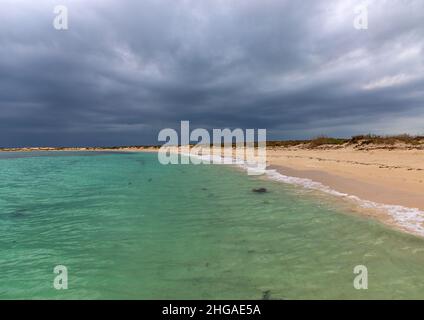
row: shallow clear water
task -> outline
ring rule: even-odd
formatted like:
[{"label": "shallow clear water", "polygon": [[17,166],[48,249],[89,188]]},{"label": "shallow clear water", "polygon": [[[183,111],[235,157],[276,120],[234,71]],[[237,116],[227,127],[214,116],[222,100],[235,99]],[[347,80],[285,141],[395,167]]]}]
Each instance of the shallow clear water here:
[{"label": "shallow clear water", "polygon": [[[248,176],[243,172],[225,166],[159,165],[155,153],[44,153],[0,153],[0,298],[56,298],[95,299],[118,298],[141,299],[259,299],[266,295],[272,299],[333,298],[366,298],[424,298],[424,239],[391,230],[374,221],[355,215],[337,201],[288,185]],[[365,265],[368,269],[368,290],[357,290],[353,288],[354,265]],[[55,290],[53,267],[64,264],[68,269],[69,290]],[[252,193],[251,188],[266,187],[271,192],[263,194]]]}]

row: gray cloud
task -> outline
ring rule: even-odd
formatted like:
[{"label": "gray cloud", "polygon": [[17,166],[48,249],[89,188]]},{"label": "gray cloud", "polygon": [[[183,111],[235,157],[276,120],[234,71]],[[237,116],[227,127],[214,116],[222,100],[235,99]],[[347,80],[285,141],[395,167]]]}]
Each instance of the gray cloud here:
[{"label": "gray cloud", "polygon": [[190,120],[193,127],[218,128],[266,128],[270,138],[303,138],[321,134],[345,136],[360,133],[424,133],[424,5],[423,1],[393,0],[369,1],[369,30],[353,29],[354,8],[358,1],[288,1],[278,0],[234,1],[212,0],[192,1],[172,0],[115,1],[109,0],[89,1],[77,0],[60,2],[69,7],[69,31],[56,31],[52,25],[55,1],[0,0],[0,146],[49,145],[115,145],[156,143],[157,132],[164,127],[178,127],[180,120]]}]

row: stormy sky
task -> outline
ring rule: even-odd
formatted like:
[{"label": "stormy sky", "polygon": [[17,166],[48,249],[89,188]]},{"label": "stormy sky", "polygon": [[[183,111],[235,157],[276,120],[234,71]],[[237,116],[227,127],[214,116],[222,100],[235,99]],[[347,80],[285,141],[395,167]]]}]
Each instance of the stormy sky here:
[{"label": "stormy sky", "polygon": [[[391,134],[400,133],[424,134],[424,0],[331,1],[241,0],[60,0],[0,0],[0,146],[117,145],[156,144],[158,131],[168,127],[178,127],[181,120],[190,120],[192,128],[266,128],[270,139],[308,138],[322,134],[340,137],[363,133]],[[68,9],[68,30],[56,30],[53,26],[55,5],[65,5]],[[368,29],[354,29],[355,7],[362,2],[368,9]]]}]

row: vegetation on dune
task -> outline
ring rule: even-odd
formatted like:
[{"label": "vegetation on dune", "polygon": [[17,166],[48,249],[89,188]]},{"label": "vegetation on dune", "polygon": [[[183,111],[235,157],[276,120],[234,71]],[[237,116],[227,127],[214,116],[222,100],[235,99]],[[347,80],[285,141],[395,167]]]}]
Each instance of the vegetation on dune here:
[{"label": "vegetation on dune", "polygon": [[361,135],[353,136],[349,141],[349,143],[354,144],[359,144],[363,145],[370,144],[378,144],[393,145],[397,143],[401,143],[415,145],[419,145],[424,143],[424,136],[414,136],[407,134],[396,135],[390,136],[382,136],[370,134],[366,135]]},{"label": "vegetation on dune", "polygon": [[415,147],[420,146],[424,146],[424,136],[415,136],[407,134],[393,135],[388,135],[384,136],[372,134],[365,135],[357,135],[350,138],[334,138],[326,136],[319,136],[310,140],[298,140],[276,141],[267,141],[267,147],[289,147],[298,146],[308,148],[317,148],[327,146],[337,147],[348,146],[364,146],[368,145],[385,146],[394,146],[398,144],[410,145]]}]

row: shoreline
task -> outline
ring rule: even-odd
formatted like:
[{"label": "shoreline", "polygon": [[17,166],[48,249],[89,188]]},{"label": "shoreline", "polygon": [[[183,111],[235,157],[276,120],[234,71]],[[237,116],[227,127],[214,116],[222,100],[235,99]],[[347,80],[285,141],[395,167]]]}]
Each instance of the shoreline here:
[{"label": "shoreline", "polygon": [[[369,217],[387,225],[393,229],[417,236],[424,237],[424,211],[417,208],[413,208],[395,204],[390,204],[368,200],[351,193],[347,193],[323,183],[312,179],[308,176],[300,174],[296,177],[293,169],[287,169],[291,172],[278,167],[268,169],[267,174],[268,179],[300,187],[303,189],[316,191],[323,195],[326,194],[351,206],[350,209],[360,216]],[[325,174],[323,171],[321,174]]]},{"label": "shoreline", "polygon": [[[276,147],[267,149],[267,163],[266,178],[314,190],[335,196],[354,205],[360,215],[371,217],[391,227],[407,233],[424,237],[424,167],[424,159],[424,150],[356,150],[352,148],[336,148],[307,149],[299,148]],[[37,148],[30,150],[12,150],[17,152],[34,151],[100,151],[133,152],[157,152],[159,148],[151,147],[121,147],[117,148]],[[176,152],[181,153],[178,147]]]},{"label": "shoreline", "polygon": [[391,151],[380,150],[376,151],[359,151],[345,148],[340,150],[267,150],[267,160],[271,169],[277,169],[280,173],[297,177],[310,179],[321,183],[340,192],[357,196],[362,199],[391,205],[397,205],[424,210],[424,151],[407,151],[403,150]]},{"label": "shoreline", "polygon": [[294,178],[296,183],[308,188],[319,190],[345,199],[358,206],[359,214],[370,216],[390,226],[408,233],[424,237],[424,150],[359,150],[344,147],[339,149],[325,148],[318,150],[308,150],[300,148],[274,148],[267,151],[268,168],[283,176]]},{"label": "shoreline", "polygon": [[108,147],[103,148],[99,147],[66,147],[62,148],[48,147],[44,147],[22,148],[0,148],[0,152],[5,152],[3,153],[12,152],[47,152],[62,151],[66,152],[79,151],[118,151],[116,152],[123,151],[131,151],[138,152],[143,151],[150,152],[154,152],[158,151],[158,147],[147,146],[145,147],[112,147],[108,148]]},{"label": "shoreline", "polygon": [[[385,224],[394,229],[418,236],[424,237],[424,170],[420,162],[420,158],[424,159],[424,150],[413,149],[409,150],[401,149],[389,150],[385,149],[359,150],[352,148],[324,148],[311,150],[302,148],[284,148],[267,148],[267,166],[265,177],[272,180],[298,186],[305,189],[314,190],[335,197],[351,205],[353,210],[359,215],[370,217]],[[240,168],[247,169],[247,165],[239,164]]]},{"label": "shoreline", "polygon": [[417,209],[424,211],[424,196],[417,193],[398,190],[386,185],[379,185],[368,182],[333,174],[329,172],[320,170],[300,170],[278,165],[271,165],[268,169],[273,169],[282,174],[288,176],[307,179],[320,183],[338,192],[355,196],[360,198],[366,200],[393,206],[397,205]]}]

